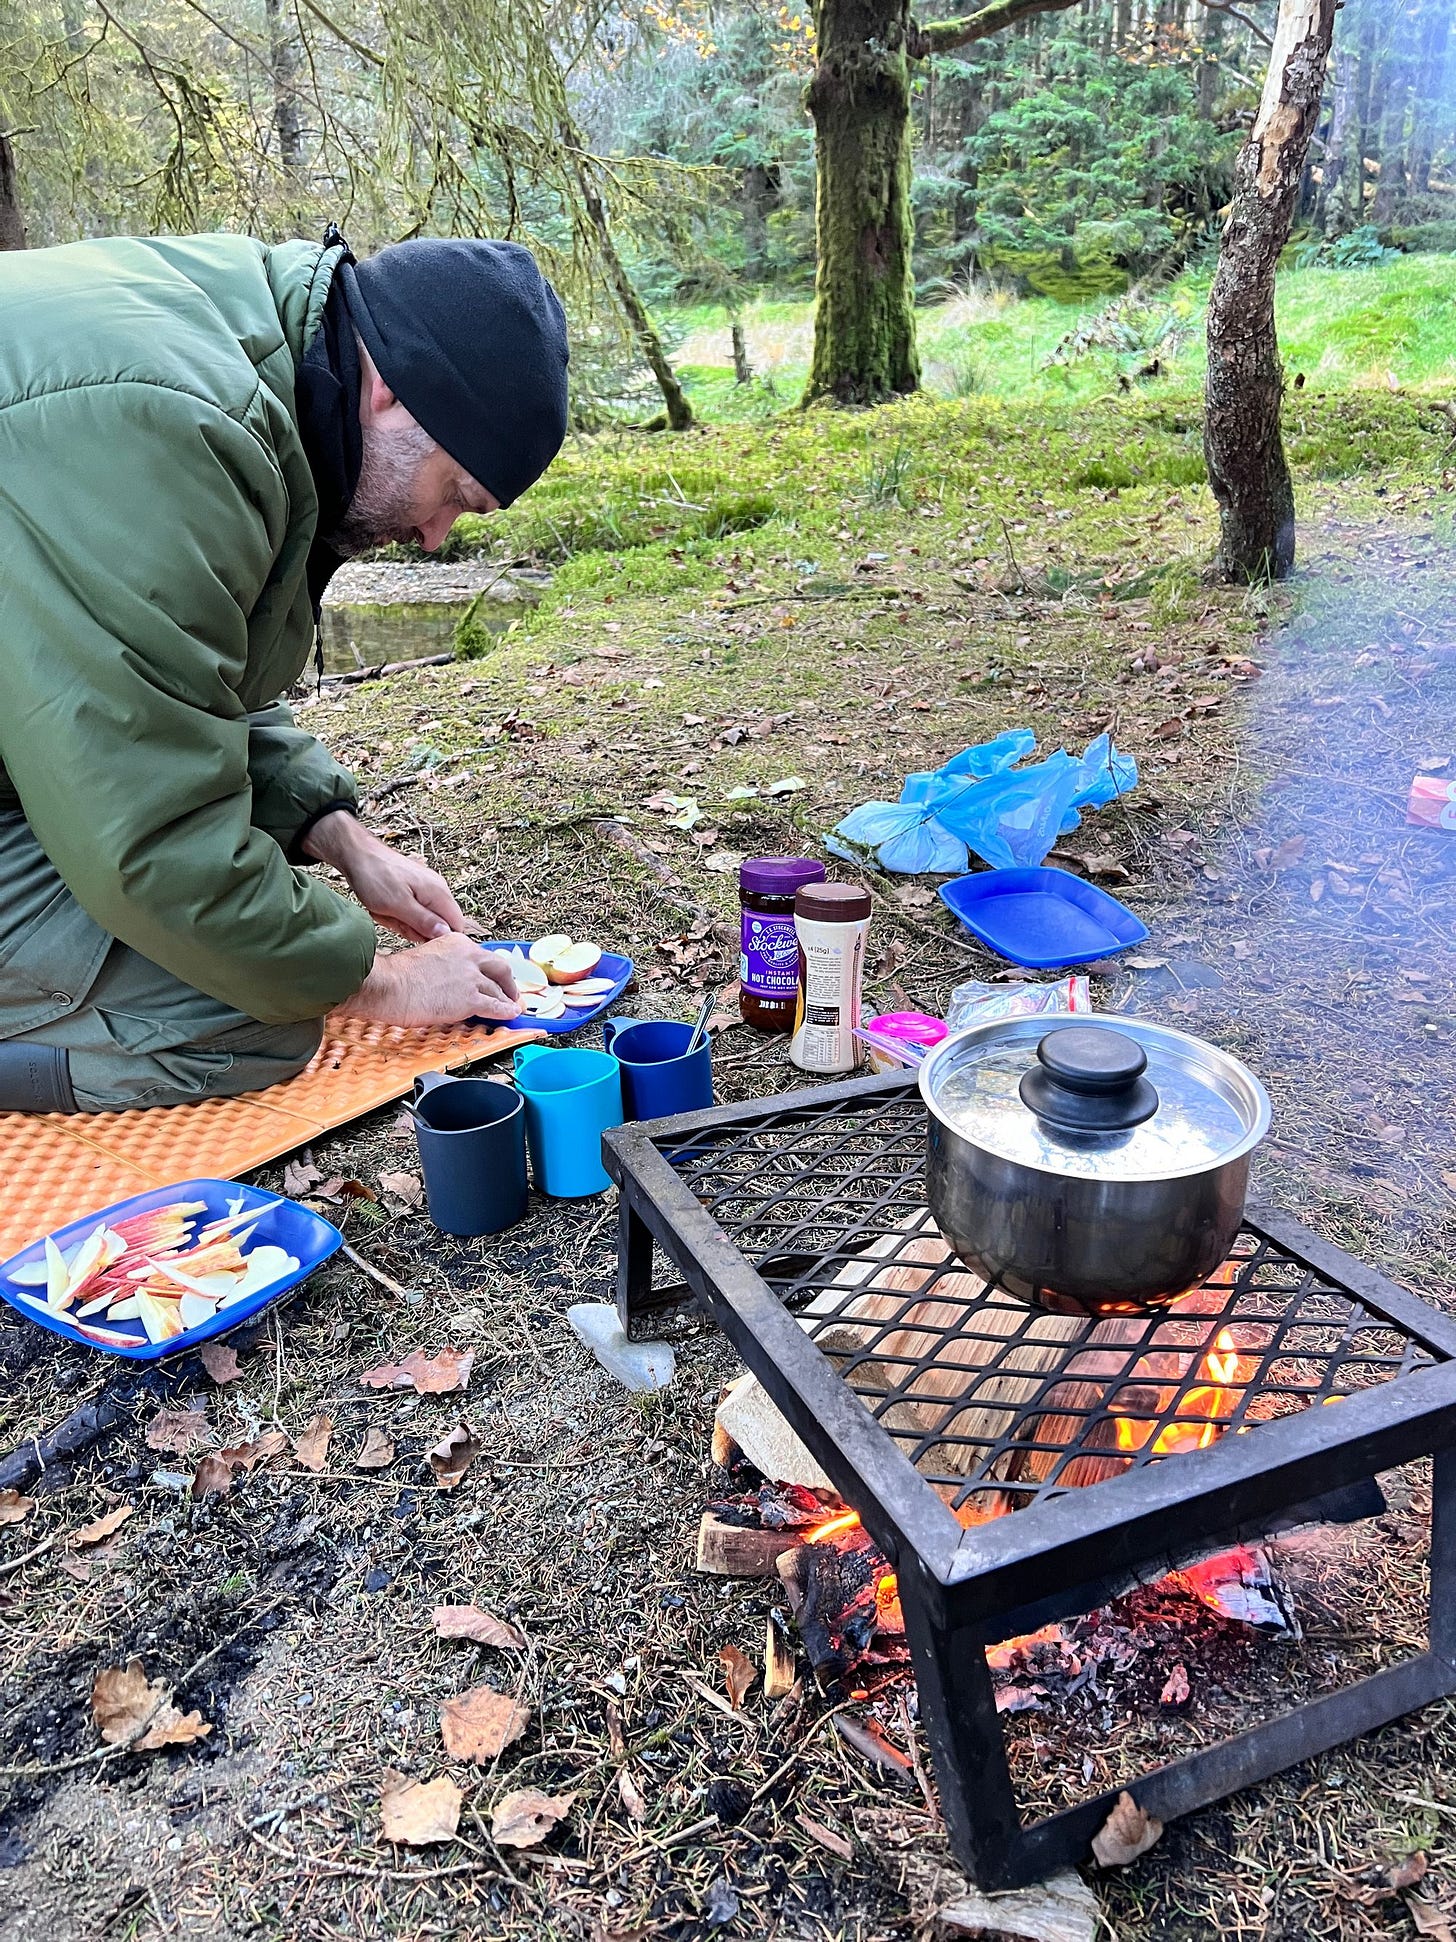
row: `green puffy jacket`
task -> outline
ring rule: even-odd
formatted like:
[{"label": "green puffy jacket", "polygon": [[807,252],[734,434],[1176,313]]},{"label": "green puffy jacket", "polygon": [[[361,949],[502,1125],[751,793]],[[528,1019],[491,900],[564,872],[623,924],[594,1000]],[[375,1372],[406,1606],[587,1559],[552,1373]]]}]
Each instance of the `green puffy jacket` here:
[{"label": "green puffy jacket", "polygon": [[287,859],[302,823],[329,804],[354,802],[354,784],[278,700],[308,664],[314,632],[304,573],[319,508],[294,413],[295,363],[318,325],[340,251],[300,242],[269,248],[234,235],[150,240],[110,239],[0,256],[0,806],[18,804],[80,907],[105,930],[189,984],[265,1023],[315,1018],[360,987],[373,961],[374,927],[366,912]]}]

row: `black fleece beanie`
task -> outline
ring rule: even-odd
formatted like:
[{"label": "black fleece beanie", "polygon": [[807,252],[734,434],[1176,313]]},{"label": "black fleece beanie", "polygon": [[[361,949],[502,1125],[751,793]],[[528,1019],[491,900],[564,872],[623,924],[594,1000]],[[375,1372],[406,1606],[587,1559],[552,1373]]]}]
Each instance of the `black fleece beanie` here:
[{"label": "black fleece beanie", "polygon": [[567,337],[562,303],[526,248],[512,242],[466,239],[416,239],[389,246],[366,260],[340,267],[351,318],[384,382],[430,436],[506,507],[540,477],[563,444],[567,419]]}]

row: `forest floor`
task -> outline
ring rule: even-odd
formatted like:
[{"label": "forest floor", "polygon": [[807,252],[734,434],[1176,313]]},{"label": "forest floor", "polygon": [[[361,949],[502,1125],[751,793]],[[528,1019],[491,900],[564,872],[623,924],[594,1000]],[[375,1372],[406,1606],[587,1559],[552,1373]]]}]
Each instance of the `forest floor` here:
[{"label": "forest floor", "polygon": [[[1003,728],[1030,725],[1046,750],[1108,729],[1142,767],[1137,793],[1063,840],[1057,860],[1101,877],[1153,927],[1138,964],[1097,977],[1097,1003],[1167,1018],[1239,1051],[1270,1085],[1276,1125],[1259,1162],[1258,1191],[1455,1312],[1450,1102],[1456,1087],[1456,849],[1403,820],[1412,773],[1456,774],[1456,592],[1444,426],[1404,398],[1299,399],[1302,569],[1273,597],[1206,584],[1213,532],[1190,407],[1135,399],[1058,413],[922,401],[860,419],[832,414],[576,449],[497,529],[508,551],[558,567],[542,606],[476,661],[322,693],[301,715],[358,773],[376,825],[432,858],[494,935],[590,934],[638,959],[637,1013],[688,1018],[707,989],[733,1011],[738,855],[810,851],[844,811]],[[216,1385],[192,1360],[142,1386],[22,1325],[0,1327],[4,1435],[34,1508],[4,1532],[0,1571],[0,1942],[486,1937],[604,1942],[737,1936],[856,1942],[918,1934],[933,1911],[919,1859],[944,1852],[918,1806],[837,1739],[812,1688],[781,1705],[728,1703],[718,1653],[731,1642],[756,1659],[774,1589],[695,1576],[692,1541],[703,1505],[724,1487],[707,1454],[713,1405],[735,1358],[706,1331],[680,1342],[676,1384],[650,1399],[626,1395],[576,1343],[564,1309],[611,1295],[613,1203],[543,1203],[498,1242],[446,1241],[385,1177],[416,1170],[409,1130],[387,1109],[315,1148],[316,1184],[354,1179],[375,1196],[326,1202],[362,1256],[409,1292],[401,1298],[339,1261],[239,1342],[240,1376]],[[1107,1934],[1123,1942],[1411,1936],[1411,1915],[1378,1872],[1421,1850],[1432,1909],[1456,1899],[1456,1707],[1445,1703],[1175,1824],[1134,1868],[1094,1877]],[[953,931],[928,883],[877,879],[867,1003],[941,1010],[954,983],[1003,968]],[[96,1673],[135,1658],[213,1729],[192,1746],[142,1755],[99,1748],[88,1704]],[[1307,1622],[1332,1665],[1345,1632],[1407,1648],[1405,1598],[1419,1584],[1424,1480],[1418,1465],[1392,1495],[1390,1601]],[[467,1795],[458,1838],[417,1853],[382,1838],[380,1795],[391,1770],[421,1781],[449,1772]],[[483,1765],[448,1760],[438,1724],[444,1700],[484,1682],[530,1711],[524,1734]],[[187,1494],[199,1455],[277,1429],[296,1440],[322,1414],[334,1427],[319,1471],[286,1448],[215,1497]],[[800,1082],[781,1043],[730,1024],[714,1040],[720,1096],[744,1099]],[[468,1392],[423,1396],[361,1387],[361,1373],[413,1350],[474,1349]],[[576,1798],[551,1839],[519,1853],[491,1841],[492,1808],[520,1787]],[[39,1472],[26,1451],[80,1402],[107,1395],[126,1404],[97,1442]],[[438,1640],[432,1608],[473,1602],[520,1628],[519,1648]],[[456,1489],[438,1489],[424,1455],[463,1420],[481,1448]],[[1055,1711],[1019,1716],[1043,1765],[1058,1760]],[[135,1512],[111,1537],[77,1546],[77,1527],[127,1505]],[[384,1469],[355,1464],[369,1430],[395,1447]],[[693,798],[702,820],[681,830],[665,797]],[[157,1411],[200,1410],[180,1431]]]}]

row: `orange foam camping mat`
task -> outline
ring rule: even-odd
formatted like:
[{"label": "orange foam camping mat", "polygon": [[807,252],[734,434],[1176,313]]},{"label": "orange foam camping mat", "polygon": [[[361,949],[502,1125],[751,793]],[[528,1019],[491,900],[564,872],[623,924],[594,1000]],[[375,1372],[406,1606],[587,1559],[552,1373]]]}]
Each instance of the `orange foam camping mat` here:
[{"label": "orange foam camping mat", "polygon": [[114,1202],[152,1188],[195,1177],[232,1178],[280,1157],[406,1093],[420,1073],[463,1066],[546,1036],[540,1031],[467,1026],[416,1030],[343,1019],[329,1022],[318,1054],[297,1077],[260,1092],[192,1104],[111,1114],[59,1115],[0,1114],[0,1259],[7,1258],[30,1240]]}]

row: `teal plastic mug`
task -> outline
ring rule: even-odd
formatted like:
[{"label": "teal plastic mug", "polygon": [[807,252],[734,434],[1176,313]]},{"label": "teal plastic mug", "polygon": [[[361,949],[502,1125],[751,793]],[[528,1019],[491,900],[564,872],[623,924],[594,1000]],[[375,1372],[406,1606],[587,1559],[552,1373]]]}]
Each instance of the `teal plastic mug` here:
[{"label": "teal plastic mug", "polygon": [[535,1044],[517,1048],[513,1059],[516,1083],[525,1105],[527,1142],[536,1189],[552,1197],[575,1198],[602,1192],[612,1183],[601,1160],[601,1136],[607,1129],[621,1125],[624,1118],[620,1066],[606,1052],[577,1048],[554,1049]]}]

